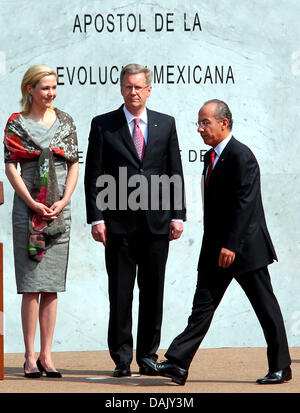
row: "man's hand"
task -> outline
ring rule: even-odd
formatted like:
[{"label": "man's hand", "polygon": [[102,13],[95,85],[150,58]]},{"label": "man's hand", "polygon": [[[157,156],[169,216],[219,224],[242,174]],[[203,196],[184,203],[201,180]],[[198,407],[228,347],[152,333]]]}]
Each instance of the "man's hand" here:
[{"label": "man's hand", "polygon": [[181,235],[183,231],[183,223],[181,222],[176,221],[172,221],[170,222],[169,237],[169,241],[180,238]]},{"label": "man's hand", "polygon": [[230,266],[233,262],[235,259],[236,253],[233,251],[226,248],[222,248],[220,252],[218,265],[224,268],[226,268]]},{"label": "man's hand", "polygon": [[100,242],[102,242],[105,247],[106,245],[106,225],[103,223],[98,223],[100,224],[93,225],[91,231],[93,237],[95,241]]}]

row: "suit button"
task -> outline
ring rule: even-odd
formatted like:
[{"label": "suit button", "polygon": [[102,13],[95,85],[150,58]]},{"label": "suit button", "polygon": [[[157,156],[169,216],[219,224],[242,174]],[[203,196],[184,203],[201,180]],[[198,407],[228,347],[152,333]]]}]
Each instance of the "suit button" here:
[{"label": "suit button", "polygon": [[143,173],[144,171],[141,167],[139,170],[140,173]]}]

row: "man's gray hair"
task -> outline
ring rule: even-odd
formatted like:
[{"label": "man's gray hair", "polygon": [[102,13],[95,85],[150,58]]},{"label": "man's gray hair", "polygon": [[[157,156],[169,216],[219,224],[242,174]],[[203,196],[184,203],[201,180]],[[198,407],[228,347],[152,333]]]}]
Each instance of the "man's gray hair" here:
[{"label": "man's gray hair", "polygon": [[232,114],[227,103],[221,100],[217,99],[212,99],[207,101],[206,101],[203,106],[204,106],[211,103],[215,103],[216,105],[215,112],[215,116],[218,122],[225,118],[228,119],[228,130],[232,130],[233,123]]},{"label": "man's gray hair", "polygon": [[153,76],[152,71],[146,67],[138,64],[129,64],[122,68],[120,79],[120,84],[122,87],[124,76],[127,74],[133,74],[144,73],[146,78],[146,85],[149,86],[151,85]]}]

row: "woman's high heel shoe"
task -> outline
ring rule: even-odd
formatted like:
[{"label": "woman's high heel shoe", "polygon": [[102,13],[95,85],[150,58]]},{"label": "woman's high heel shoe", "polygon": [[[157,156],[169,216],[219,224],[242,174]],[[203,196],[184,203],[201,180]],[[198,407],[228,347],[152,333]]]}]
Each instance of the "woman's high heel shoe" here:
[{"label": "woman's high heel shoe", "polygon": [[42,376],[44,371],[46,373],[46,377],[51,378],[61,378],[62,376],[60,372],[56,371],[47,371],[42,364],[40,360],[39,358],[37,361],[37,366]]},{"label": "woman's high heel shoe", "polygon": [[25,362],[23,367],[24,369],[24,376],[27,378],[39,378],[41,377],[41,373],[39,371],[26,373],[25,368],[25,364],[26,364]]}]

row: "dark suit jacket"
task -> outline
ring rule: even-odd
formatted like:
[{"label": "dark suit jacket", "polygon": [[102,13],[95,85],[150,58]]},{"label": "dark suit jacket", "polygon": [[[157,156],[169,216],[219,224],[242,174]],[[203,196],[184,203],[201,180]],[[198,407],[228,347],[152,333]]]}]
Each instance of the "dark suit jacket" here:
[{"label": "dark suit jacket", "polygon": [[[210,265],[217,264],[220,251],[223,246],[236,252],[236,257],[232,266],[239,272],[248,272],[265,266],[277,259],[276,254],[266,224],[261,195],[259,166],[254,155],[248,147],[232,137],[222,153],[212,173],[208,187],[204,189],[204,233],[198,268]],[[204,160],[204,174],[209,162],[210,150],[206,154]]]},{"label": "dark suit jacket", "polygon": [[[85,182],[87,219],[88,224],[97,220],[104,219],[108,230],[116,234],[123,234],[135,231],[138,224],[136,211],[123,208],[119,203],[119,186],[128,199],[139,186],[138,184],[134,187],[128,187],[128,182],[131,177],[141,176],[147,180],[148,193],[148,203],[144,206],[147,225],[151,232],[157,234],[167,234],[169,230],[170,219],[186,219],[183,177],[182,167],[174,118],[170,116],[147,109],[148,121],[148,140],[142,163],[138,156],[131,136],[128,127],[122,104],[119,109],[96,117],[92,120],[86,161]],[[172,183],[169,187],[171,188],[170,205],[162,208],[162,187],[157,193],[159,209],[151,211],[151,196],[154,192],[150,177],[155,176],[166,175],[171,178],[174,174],[180,177],[180,189],[182,194],[179,202],[175,206],[172,193],[174,189]],[[96,201],[99,191],[104,189],[96,186],[97,178],[105,174],[110,175],[116,181],[116,207],[104,210],[99,209]],[[120,183],[120,167],[127,177],[125,181]]]}]

